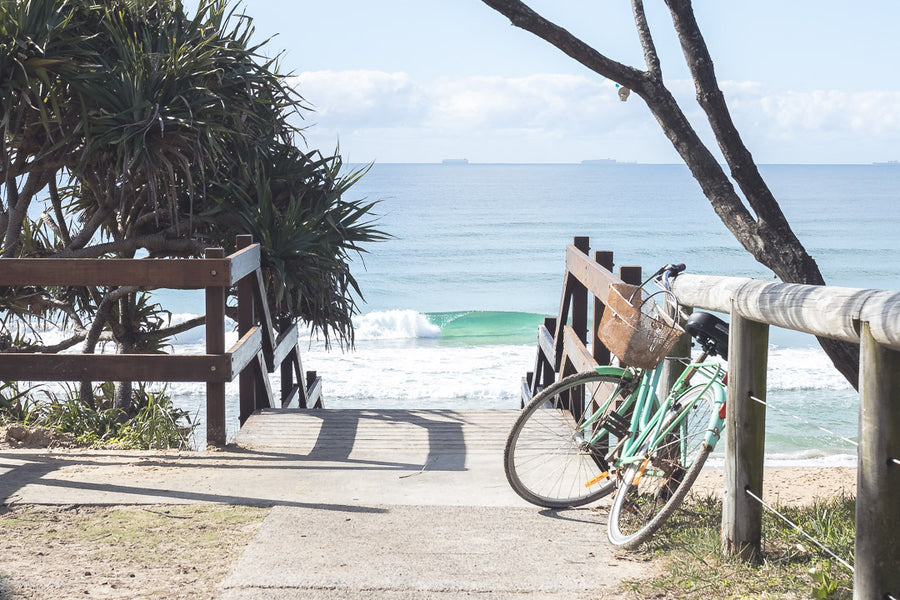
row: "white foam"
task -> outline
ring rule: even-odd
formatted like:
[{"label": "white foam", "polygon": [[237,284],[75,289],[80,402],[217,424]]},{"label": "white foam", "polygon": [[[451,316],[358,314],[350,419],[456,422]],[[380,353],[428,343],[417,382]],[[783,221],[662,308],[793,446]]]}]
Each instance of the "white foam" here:
[{"label": "white foam", "polygon": [[767,383],[770,390],[848,390],[852,387],[837,370],[822,349],[813,347],[805,348],[780,348],[776,346],[771,346],[768,361]]},{"label": "white foam", "polygon": [[362,315],[357,315],[353,320],[355,331],[356,340],[360,341],[369,340],[397,339],[433,339],[441,337],[441,328],[429,322],[425,315],[414,310],[389,310],[387,311],[377,311]]}]

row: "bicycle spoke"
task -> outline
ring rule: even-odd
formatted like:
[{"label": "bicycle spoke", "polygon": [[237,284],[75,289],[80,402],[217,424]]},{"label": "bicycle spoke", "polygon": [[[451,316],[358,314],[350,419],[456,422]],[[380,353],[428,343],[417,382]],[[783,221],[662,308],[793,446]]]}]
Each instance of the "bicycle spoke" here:
[{"label": "bicycle spoke", "polygon": [[[602,449],[591,447],[589,436],[594,424],[583,431],[585,420],[591,418],[593,403],[604,407],[611,393],[614,397],[620,393],[620,377],[587,372],[568,377],[544,390],[525,408],[511,430],[505,451],[504,464],[508,480],[515,491],[526,500],[538,505],[555,508],[581,505],[599,498],[611,492],[615,482],[600,477],[606,470],[602,457]],[[569,407],[570,403],[581,404],[586,407],[581,418],[576,421]],[[597,389],[589,394],[585,391],[593,387]]]},{"label": "bicycle spoke", "polygon": [[675,511],[699,472],[711,450],[706,444],[708,433],[717,417],[716,390],[699,385],[680,398],[677,412],[671,412],[667,422],[675,423],[669,433],[649,442],[645,461],[630,464],[623,474],[610,516],[608,534],[612,543],[632,548],[643,542]]}]

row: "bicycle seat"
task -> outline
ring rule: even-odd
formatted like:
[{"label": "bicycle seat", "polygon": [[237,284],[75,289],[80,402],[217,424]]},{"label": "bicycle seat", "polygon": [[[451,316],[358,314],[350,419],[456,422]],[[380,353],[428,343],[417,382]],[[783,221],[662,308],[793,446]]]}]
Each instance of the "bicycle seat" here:
[{"label": "bicycle seat", "polygon": [[728,323],[712,314],[705,312],[694,312],[688,319],[684,329],[699,342],[704,349],[711,355],[720,355],[723,359],[728,360],[728,345],[729,327]]}]

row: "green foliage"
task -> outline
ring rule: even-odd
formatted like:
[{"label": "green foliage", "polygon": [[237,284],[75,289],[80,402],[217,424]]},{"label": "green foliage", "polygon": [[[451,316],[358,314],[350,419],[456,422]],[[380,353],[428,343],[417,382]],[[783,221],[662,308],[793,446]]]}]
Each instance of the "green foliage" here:
[{"label": "green foliage", "polygon": [[31,389],[21,390],[17,382],[0,382],[0,422],[8,421],[19,422],[27,425],[32,423],[36,419],[39,412],[39,405],[28,395]]},{"label": "green foliage", "polygon": [[[275,316],[308,321],[312,327],[352,345],[352,320],[361,292],[349,269],[351,254],[364,252],[364,245],[387,237],[373,226],[374,201],[347,201],[344,196],[365,170],[342,174],[341,156],[303,150],[301,120],[307,108],[274,59],[267,58],[253,38],[252,19],[233,13],[225,0],[201,0],[194,16],[188,15],[179,0],[114,0],[98,3],[76,0],[0,0],[0,201],[6,220],[0,230],[0,257],[131,257],[145,253],[151,257],[200,256],[207,246],[233,247],[235,235],[249,233],[262,244],[268,301]],[[73,339],[83,339],[98,326],[127,351],[142,347],[158,352],[167,334],[134,297],[111,315],[102,308],[110,289],[9,288],[0,290],[3,306],[25,319],[36,314],[74,327]],[[43,205],[40,220],[30,218],[37,202]]]},{"label": "green foliage", "polygon": [[43,391],[43,399],[29,396],[28,392],[19,392],[15,383],[6,382],[0,388],[0,422],[17,422],[30,427],[41,427],[72,435],[78,445],[139,449],[188,448],[194,427],[187,412],[173,406],[171,399],[164,390],[157,392],[150,391],[143,383],[134,391],[133,405],[137,408],[132,416],[113,406],[114,387],[111,382],[100,384],[95,391],[95,398],[99,401],[96,408],[82,401],[77,395],[77,387],[69,385],[61,398]]},{"label": "green foliage", "polygon": [[344,194],[368,169],[364,169],[341,175],[342,163],[339,155],[324,158],[318,151],[308,154],[286,144],[280,148],[275,163],[256,160],[243,164],[221,184],[218,204],[200,216],[205,220],[227,224],[227,234],[251,233],[262,246],[262,261],[271,314],[290,319],[301,318],[323,333],[327,343],[331,332],[336,333],[342,342],[353,343],[351,316],[358,311],[354,296],[362,297],[362,293],[348,266],[352,253],[363,253],[365,244],[386,239],[386,235],[373,226],[371,214],[375,202],[345,200]]}]

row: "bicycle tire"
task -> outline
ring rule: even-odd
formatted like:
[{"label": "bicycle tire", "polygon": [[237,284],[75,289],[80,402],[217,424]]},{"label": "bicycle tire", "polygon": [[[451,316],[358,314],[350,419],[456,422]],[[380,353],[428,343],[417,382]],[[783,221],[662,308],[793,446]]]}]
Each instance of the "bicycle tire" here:
[{"label": "bicycle tire", "polygon": [[[590,448],[578,433],[578,426],[586,418],[576,419],[562,399],[568,393],[582,394],[585,401],[593,399],[602,407],[610,397],[622,396],[622,376],[589,371],[568,376],[549,386],[532,399],[523,409],[510,430],[504,449],[504,467],[508,482],[518,495],[532,504],[549,508],[563,508],[583,505],[610,494],[615,486],[614,477],[608,475],[609,469],[602,462],[603,447]],[[602,399],[589,397],[585,384],[611,384],[596,388],[604,393]],[[606,443],[614,443],[614,437]],[[601,480],[604,471],[607,476]]]},{"label": "bicycle tire", "polygon": [[[721,430],[723,423],[720,414],[721,402],[716,401],[717,396],[725,397],[722,388],[716,384],[711,386],[701,385],[690,388],[680,397],[681,407],[676,411],[670,408],[670,422],[675,423],[675,428],[652,448],[645,448],[647,459],[629,464],[620,480],[608,521],[608,539],[615,546],[632,549],[647,541],[681,504],[703,467],[714,446],[707,443],[707,433],[712,429]],[[691,394],[699,394],[695,402]]]}]

